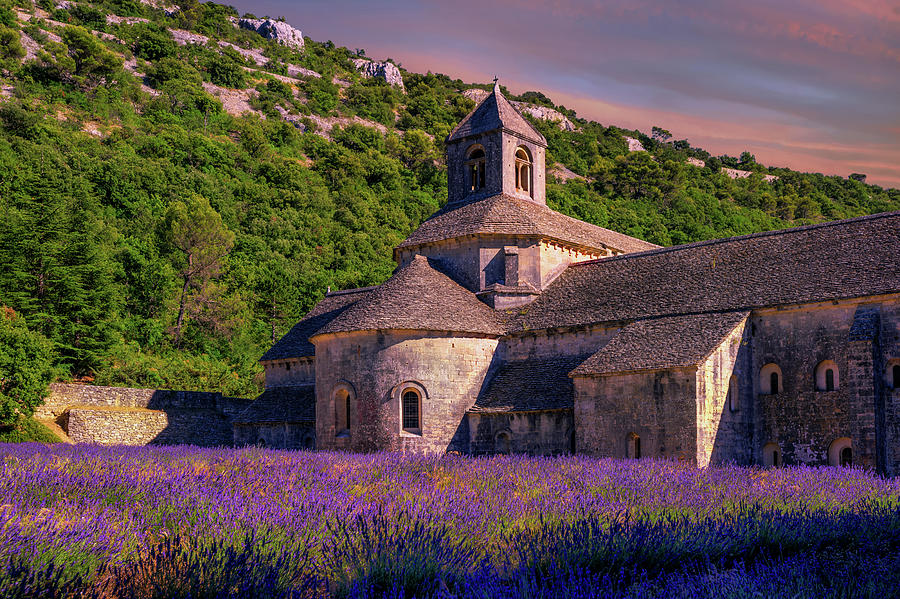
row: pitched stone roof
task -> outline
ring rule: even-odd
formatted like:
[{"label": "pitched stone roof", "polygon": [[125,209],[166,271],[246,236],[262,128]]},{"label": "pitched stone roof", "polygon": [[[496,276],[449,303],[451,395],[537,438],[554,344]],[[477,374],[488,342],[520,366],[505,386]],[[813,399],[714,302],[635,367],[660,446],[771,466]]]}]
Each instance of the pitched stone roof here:
[{"label": "pitched stone roof", "polygon": [[586,359],[589,355],[576,355],[508,362],[501,366],[491,378],[471,409],[472,412],[512,412],[572,409],[574,394],[573,383],[568,373]]},{"label": "pitched stone roof", "polygon": [[897,258],[900,254],[900,211],[786,230],[690,244],[574,264],[559,276],[537,300],[517,313],[511,330],[529,330],[691,313],[737,310],[900,292],[900,270]]},{"label": "pitched stone roof", "polygon": [[432,267],[426,257],[419,255],[384,283],[367,294],[365,298],[349,307],[315,334],[370,330],[422,330],[485,334],[501,336],[506,328],[504,316],[478,300],[475,295]]},{"label": "pitched stone roof", "polygon": [[315,388],[313,384],[298,386],[288,386],[268,388],[259,396],[242,412],[232,421],[236,424],[248,424],[278,422],[301,423],[311,423],[315,421]]},{"label": "pitched stone roof", "polygon": [[447,139],[448,143],[453,141],[499,129],[504,129],[531,141],[547,146],[546,140],[518,111],[503,95],[500,91],[499,84],[495,84],[493,91],[480,103],[452,130]]},{"label": "pitched stone roof", "polygon": [[260,361],[276,360],[290,358],[314,356],[314,347],[309,341],[309,337],[336,317],[349,307],[370,293],[375,287],[363,288],[329,293],[301,320],[260,358]]},{"label": "pitched stone roof", "polygon": [[749,315],[748,311],[684,315],[637,321],[626,326],[605,346],[572,371],[572,376],[594,375],[695,366],[703,360]]},{"label": "pitched stone roof", "polygon": [[397,248],[403,248],[475,234],[497,234],[542,237],[596,249],[612,248],[624,252],[634,252],[657,248],[657,245],[566,216],[540,204],[515,197],[500,194],[467,204],[447,206],[428,219],[403,242]]}]

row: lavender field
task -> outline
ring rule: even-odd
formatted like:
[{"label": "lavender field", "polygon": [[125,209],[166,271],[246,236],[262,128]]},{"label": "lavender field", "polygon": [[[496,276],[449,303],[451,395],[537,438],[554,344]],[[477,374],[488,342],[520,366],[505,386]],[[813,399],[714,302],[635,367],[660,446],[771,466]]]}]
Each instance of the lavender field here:
[{"label": "lavender field", "polygon": [[670,462],[600,460],[578,457],[561,458],[363,455],[174,447],[138,448],[0,444],[0,597],[245,597],[860,597],[896,596],[900,583],[900,483],[859,470],[793,468],[765,470],[730,467],[702,469]]}]

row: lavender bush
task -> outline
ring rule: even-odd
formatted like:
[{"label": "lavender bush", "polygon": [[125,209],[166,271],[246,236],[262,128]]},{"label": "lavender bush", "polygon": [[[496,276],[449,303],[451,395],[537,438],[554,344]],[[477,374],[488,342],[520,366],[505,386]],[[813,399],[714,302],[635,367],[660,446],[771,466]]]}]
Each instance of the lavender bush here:
[{"label": "lavender bush", "polygon": [[733,467],[699,469],[683,464],[656,460],[623,461],[574,457],[560,458],[367,455],[178,447],[115,447],[0,445],[0,597],[166,598],[171,597],[448,597],[719,597],[890,596],[900,585],[900,483],[861,470],[826,468],[752,469]]}]

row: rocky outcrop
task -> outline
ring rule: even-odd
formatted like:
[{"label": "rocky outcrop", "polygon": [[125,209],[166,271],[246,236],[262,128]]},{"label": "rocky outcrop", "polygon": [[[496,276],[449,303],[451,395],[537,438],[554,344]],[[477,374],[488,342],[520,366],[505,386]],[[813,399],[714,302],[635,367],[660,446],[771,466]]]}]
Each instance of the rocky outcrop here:
[{"label": "rocky outcrop", "polygon": [[386,61],[378,62],[360,58],[353,61],[356,68],[366,78],[382,78],[390,85],[398,87],[405,92],[402,76],[397,66],[390,62]]},{"label": "rocky outcrop", "polygon": [[302,49],[304,46],[304,39],[301,31],[282,21],[275,21],[271,19],[239,19],[238,22],[239,27],[254,31],[267,39],[273,40],[283,45],[297,49]]},{"label": "rocky outcrop", "polygon": [[624,136],[624,140],[627,142],[629,152],[635,152],[646,151],[646,150],[640,141],[634,138],[628,136]]}]

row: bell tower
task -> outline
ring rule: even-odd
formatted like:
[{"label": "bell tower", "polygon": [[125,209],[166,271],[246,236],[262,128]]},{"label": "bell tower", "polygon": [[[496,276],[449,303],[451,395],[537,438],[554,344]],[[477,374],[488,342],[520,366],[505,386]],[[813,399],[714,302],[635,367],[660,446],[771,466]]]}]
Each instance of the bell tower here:
[{"label": "bell tower", "polygon": [[499,84],[495,78],[494,89],[447,137],[448,185],[449,205],[459,205],[502,194],[508,196],[531,201],[546,206],[545,183],[545,158],[546,140],[501,93]]}]

